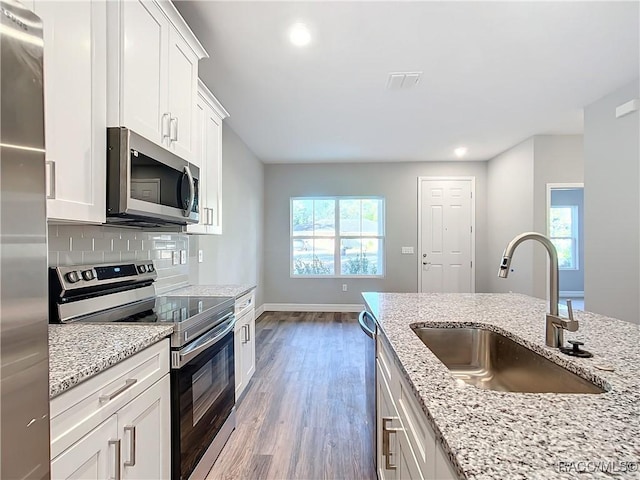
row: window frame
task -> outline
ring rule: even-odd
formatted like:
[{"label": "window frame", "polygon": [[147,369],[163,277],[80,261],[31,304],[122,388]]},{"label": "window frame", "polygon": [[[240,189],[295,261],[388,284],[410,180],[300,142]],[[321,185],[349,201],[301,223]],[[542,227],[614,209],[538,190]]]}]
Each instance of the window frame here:
[{"label": "window frame", "polygon": [[[580,270],[579,255],[579,240],[580,242],[579,233],[579,205],[561,204],[550,205],[549,216],[549,237],[551,241],[556,240],[571,240],[572,244],[571,253],[572,251],[572,266],[568,267],[563,267],[558,265],[559,270],[568,271],[576,271]],[[551,209],[560,209],[562,208],[567,208],[571,210],[571,236],[564,236],[560,237],[551,235]]]},{"label": "window frame", "polygon": [[[289,198],[289,260],[290,278],[301,279],[381,279],[386,277],[386,200],[384,196],[376,195],[357,195],[351,196],[335,195],[333,196],[293,196]],[[321,200],[334,200],[334,226],[335,232],[333,236],[307,235],[293,235],[293,204],[294,200],[306,200],[310,201]],[[340,254],[341,239],[349,239],[360,240],[366,238],[377,238],[382,252],[379,257],[382,265],[382,273],[373,275],[369,274],[363,275],[341,274],[342,266]],[[376,200],[381,201],[381,207],[378,212],[382,235],[362,235],[358,236],[348,235],[340,235],[340,200]],[[334,239],[334,273],[325,275],[316,274],[310,275],[294,274],[294,249],[293,244],[294,240],[313,240],[316,239]]]}]

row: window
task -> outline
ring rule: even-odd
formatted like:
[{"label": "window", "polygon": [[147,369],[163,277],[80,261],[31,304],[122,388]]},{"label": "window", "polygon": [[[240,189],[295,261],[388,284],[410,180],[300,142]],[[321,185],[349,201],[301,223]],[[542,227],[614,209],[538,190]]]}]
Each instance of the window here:
[{"label": "window", "polygon": [[560,269],[569,270],[576,270],[579,268],[578,263],[578,254],[577,250],[578,246],[578,207],[574,205],[570,206],[552,206],[550,209],[550,217],[549,228],[551,240],[555,246],[558,254],[558,264]]},{"label": "window", "polygon": [[305,197],[291,198],[290,219],[291,275],[295,277],[311,276],[322,277],[359,277],[384,276],[384,199],[376,197]]}]

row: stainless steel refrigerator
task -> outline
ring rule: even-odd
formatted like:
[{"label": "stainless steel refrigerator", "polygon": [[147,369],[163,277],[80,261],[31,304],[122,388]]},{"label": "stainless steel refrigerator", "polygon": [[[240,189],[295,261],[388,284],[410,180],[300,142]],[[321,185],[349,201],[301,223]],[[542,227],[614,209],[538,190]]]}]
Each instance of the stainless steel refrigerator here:
[{"label": "stainless steel refrigerator", "polygon": [[0,430],[0,479],[48,479],[50,473],[48,367],[47,261],[43,89],[43,56],[42,23],[38,17],[15,1],[0,1]]}]

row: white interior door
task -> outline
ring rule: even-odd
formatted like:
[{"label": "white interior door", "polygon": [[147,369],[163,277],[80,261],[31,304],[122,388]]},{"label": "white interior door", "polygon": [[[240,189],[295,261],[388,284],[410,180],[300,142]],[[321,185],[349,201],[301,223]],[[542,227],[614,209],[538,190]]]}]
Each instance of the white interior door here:
[{"label": "white interior door", "polygon": [[473,242],[474,238],[473,227],[474,220],[473,195],[473,179],[428,179],[420,178],[419,183],[419,237],[419,291],[424,292],[443,292],[460,293],[473,292],[475,288],[473,263],[474,247]]}]

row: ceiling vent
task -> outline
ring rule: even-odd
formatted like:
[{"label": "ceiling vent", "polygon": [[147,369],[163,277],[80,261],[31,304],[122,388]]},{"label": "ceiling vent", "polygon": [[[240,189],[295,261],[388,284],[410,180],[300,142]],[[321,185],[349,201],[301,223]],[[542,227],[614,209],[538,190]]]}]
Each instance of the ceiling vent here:
[{"label": "ceiling vent", "polygon": [[419,82],[422,72],[395,72],[389,74],[387,85],[387,89],[392,90],[403,90],[410,89],[416,86]]}]

